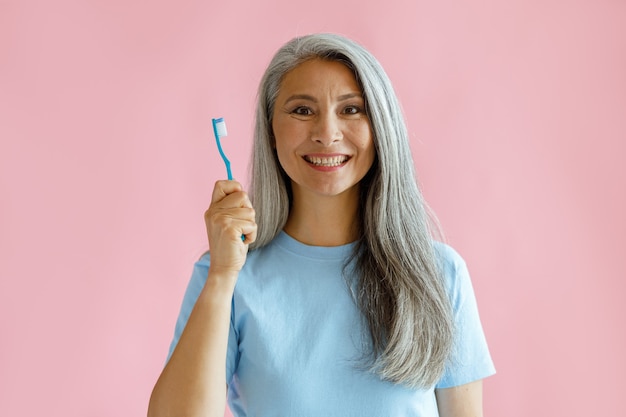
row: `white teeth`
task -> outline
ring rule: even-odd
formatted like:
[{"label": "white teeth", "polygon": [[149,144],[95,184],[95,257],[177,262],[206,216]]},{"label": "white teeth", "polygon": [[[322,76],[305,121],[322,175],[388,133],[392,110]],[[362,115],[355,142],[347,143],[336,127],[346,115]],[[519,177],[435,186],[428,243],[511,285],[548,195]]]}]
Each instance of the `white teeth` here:
[{"label": "white teeth", "polygon": [[329,167],[338,166],[342,164],[349,159],[347,156],[323,157],[315,157],[305,156],[305,160],[317,166],[325,166]]}]

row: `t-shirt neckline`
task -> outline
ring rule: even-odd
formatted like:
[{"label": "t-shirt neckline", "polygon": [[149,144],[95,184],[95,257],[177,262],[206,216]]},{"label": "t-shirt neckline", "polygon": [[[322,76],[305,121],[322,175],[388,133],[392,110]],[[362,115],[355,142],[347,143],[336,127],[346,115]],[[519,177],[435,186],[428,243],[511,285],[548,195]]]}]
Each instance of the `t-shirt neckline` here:
[{"label": "t-shirt neckline", "polygon": [[356,242],[349,243],[344,245],[327,247],[325,246],[314,246],[305,244],[292,237],[282,230],[274,239],[274,243],[280,247],[293,253],[310,258],[325,259],[344,259],[352,254],[355,246],[356,246]]}]

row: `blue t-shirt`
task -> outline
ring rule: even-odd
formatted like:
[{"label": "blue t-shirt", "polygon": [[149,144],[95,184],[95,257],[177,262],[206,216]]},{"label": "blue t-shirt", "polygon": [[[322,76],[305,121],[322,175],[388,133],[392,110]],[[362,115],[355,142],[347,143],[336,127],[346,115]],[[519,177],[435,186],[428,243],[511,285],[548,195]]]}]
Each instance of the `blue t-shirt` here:
[{"label": "blue t-shirt", "polygon": [[[354,244],[332,247],[316,247],[302,244],[282,231],[269,245],[249,253],[244,267],[239,275],[233,297],[226,369],[229,407],[236,417],[266,417],[279,416],[310,417],[329,416],[387,417],[404,416],[434,417],[438,415],[434,389],[462,385],[491,375],[495,372],[484,336],[469,275],[463,260],[453,249],[443,243],[436,243],[436,250],[442,261],[448,291],[453,307],[456,330],[454,350],[444,375],[436,385],[427,389],[412,389],[382,380],[366,368],[365,356],[370,342],[367,329],[351,294],[354,285],[344,278],[353,271],[353,264],[344,267],[354,248]],[[208,276],[209,256],[205,255],[196,263],[186,292],[170,349],[172,353]]]}]

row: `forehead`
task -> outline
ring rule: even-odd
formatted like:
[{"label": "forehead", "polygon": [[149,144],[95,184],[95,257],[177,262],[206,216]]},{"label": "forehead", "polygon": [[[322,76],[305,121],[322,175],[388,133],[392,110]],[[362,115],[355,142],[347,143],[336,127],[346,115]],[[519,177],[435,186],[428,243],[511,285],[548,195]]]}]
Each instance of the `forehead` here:
[{"label": "forehead", "polygon": [[319,58],[315,58],[306,61],[300,64],[287,73],[283,78],[280,85],[280,91],[285,93],[285,90],[302,90],[333,89],[357,91],[362,91],[352,70],[347,66],[339,61],[325,60]]}]

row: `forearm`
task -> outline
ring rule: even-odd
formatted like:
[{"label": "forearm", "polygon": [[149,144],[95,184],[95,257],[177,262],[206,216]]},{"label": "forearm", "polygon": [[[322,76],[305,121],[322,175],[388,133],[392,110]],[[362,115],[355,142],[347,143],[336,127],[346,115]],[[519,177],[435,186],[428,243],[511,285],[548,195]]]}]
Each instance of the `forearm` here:
[{"label": "forearm", "polygon": [[148,417],[172,416],[223,416],[225,408],[226,392],[225,370],[233,288],[236,277],[217,274],[210,272],[205,286],[198,299],[177,345],[169,361],[157,382],[151,396],[148,412]]}]

